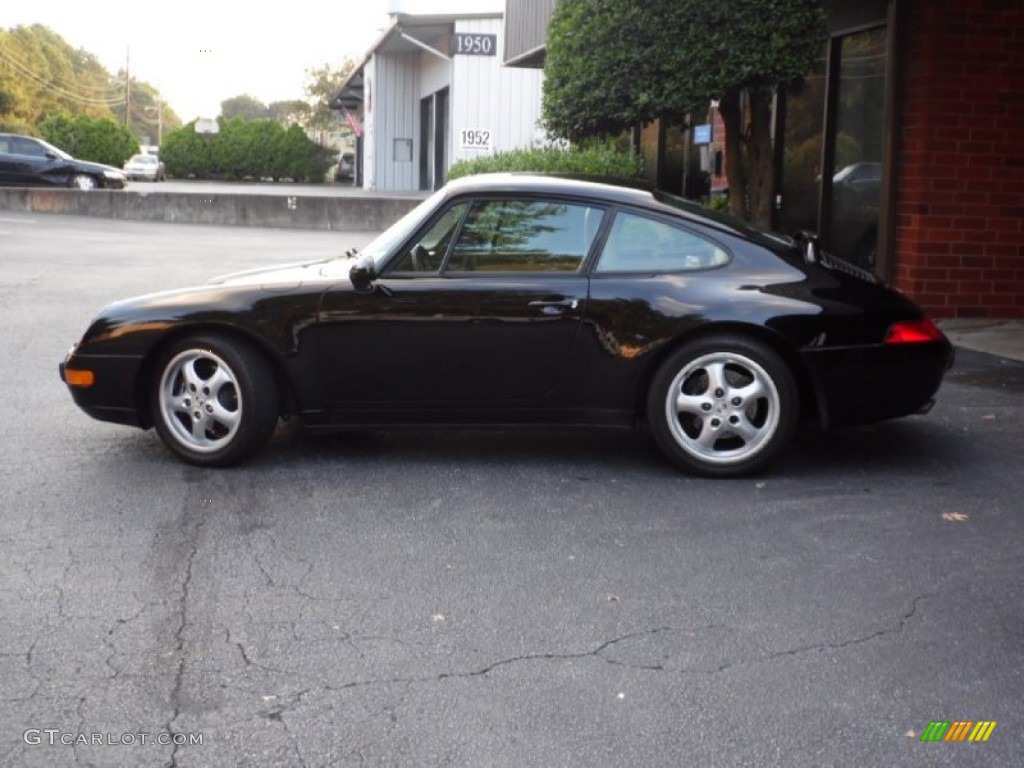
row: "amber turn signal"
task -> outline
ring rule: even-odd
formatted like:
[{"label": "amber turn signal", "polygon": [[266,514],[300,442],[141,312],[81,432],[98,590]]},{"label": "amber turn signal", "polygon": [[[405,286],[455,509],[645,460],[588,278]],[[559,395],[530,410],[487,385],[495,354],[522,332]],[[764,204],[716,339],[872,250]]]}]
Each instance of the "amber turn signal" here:
[{"label": "amber turn signal", "polygon": [[73,369],[65,368],[64,373],[66,383],[70,386],[84,388],[92,386],[95,382],[95,376],[93,371],[87,370]]}]

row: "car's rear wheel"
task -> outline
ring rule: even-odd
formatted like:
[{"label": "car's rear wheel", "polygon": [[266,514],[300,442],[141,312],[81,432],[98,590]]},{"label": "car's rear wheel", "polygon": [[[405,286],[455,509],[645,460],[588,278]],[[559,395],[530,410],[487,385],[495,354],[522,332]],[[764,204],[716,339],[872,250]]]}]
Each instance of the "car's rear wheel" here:
[{"label": "car's rear wheel", "polygon": [[648,398],[648,418],[655,439],[665,454],[684,469],[707,476],[735,476],[758,470],[774,459],[792,438],[798,422],[799,399],[795,380],[786,363],[772,349],[754,340],[730,335],[697,340],[682,347],[669,357],[654,376]]},{"label": "car's rear wheel", "polygon": [[98,184],[95,178],[86,174],[76,174],[71,177],[69,184],[70,187],[81,190],[92,190],[97,188]]},{"label": "car's rear wheel", "polygon": [[177,341],[164,351],[156,368],[151,399],[154,424],[163,442],[173,451],[190,463],[205,466],[225,466],[237,463],[251,456],[264,447],[272,435],[279,416],[279,400],[276,380],[260,353],[247,342],[220,334],[202,334]]}]

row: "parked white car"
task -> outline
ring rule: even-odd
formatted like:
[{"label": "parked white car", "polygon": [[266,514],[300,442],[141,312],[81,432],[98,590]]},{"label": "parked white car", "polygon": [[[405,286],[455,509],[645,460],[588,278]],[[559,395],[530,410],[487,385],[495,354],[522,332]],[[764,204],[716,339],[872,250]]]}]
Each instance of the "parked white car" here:
[{"label": "parked white car", "polygon": [[166,180],[164,163],[160,161],[158,157],[150,154],[136,154],[124,164],[125,175],[130,179],[134,180],[139,179],[153,181],[162,181]]}]

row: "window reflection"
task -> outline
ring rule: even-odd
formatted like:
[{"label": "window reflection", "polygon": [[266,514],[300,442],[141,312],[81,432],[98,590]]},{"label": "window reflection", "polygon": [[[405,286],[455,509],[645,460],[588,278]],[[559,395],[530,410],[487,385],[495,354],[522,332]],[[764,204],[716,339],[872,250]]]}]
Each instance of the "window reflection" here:
[{"label": "window reflection", "polygon": [[597,272],[666,272],[704,269],[725,264],[728,260],[728,254],[715,244],[686,230],[661,221],[620,211],[616,216],[596,269]]},{"label": "window reflection", "polygon": [[549,201],[498,200],[477,202],[472,208],[453,251],[447,271],[529,272],[548,271],[576,272],[581,267],[597,232],[603,212],[600,208]]},{"label": "window reflection", "polygon": [[832,180],[831,216],[828,229],[830,249],[837,255],[861,267],[872,269],[875,265],[878,235],[884,141],[885,103],[886,29],[880,28],[842,38],[839,42],[841,46],[836,111],[834,173]]}]

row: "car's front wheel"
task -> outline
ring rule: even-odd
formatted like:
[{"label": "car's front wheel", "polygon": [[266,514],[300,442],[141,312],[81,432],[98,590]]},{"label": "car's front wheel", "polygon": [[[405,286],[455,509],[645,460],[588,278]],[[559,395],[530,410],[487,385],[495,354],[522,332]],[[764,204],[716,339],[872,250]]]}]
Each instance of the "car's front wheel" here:
[{"label": "car's front wheel", "polygon": [[86,174],[74,174],[69,181],[69,186],[75,189],[84,190],[92,190],[97,188],[98,184],[94,177]]},{"label": "car's front wheel", "polygon": [[205,466],[225,466],[237,463],[251,456],[264,447],[272,435],[279,416],[279,402],[277,382],[262,356],[246,341],[219,334],[202,334],[177,341],[164,351],[156,368],[151,399],[154,424],[163,442],[173,451],[190,463]]},{"label": "car's front wheel", "polygon": [[655,439],[665,454],[683,468],[702,475],[722,477],[741,475],[761,468],[774,459],[792,438],[798,422],[799,400],[795,380],[786,363],[772,349],[754,340],[731,335],[702,339],[689,343],[670,355],[655,375],[648,396],[648,419]]}]

